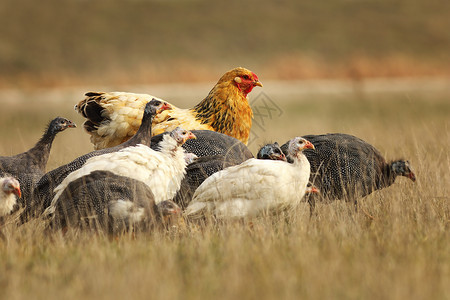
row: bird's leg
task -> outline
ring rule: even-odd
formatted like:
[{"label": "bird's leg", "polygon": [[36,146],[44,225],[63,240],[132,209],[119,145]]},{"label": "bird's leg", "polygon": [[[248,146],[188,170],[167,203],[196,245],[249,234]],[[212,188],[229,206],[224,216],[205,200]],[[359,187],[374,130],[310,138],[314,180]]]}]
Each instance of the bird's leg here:
[{"label": "bird's leg", "polygon": [[308,202],[310,206],[310,219],[313,215],[315,210],[315,200],[311,195],[308,199]]},{"label": "bird's leg", "polygon": [[358,203],[356,199],[355,198],[354,203],[355,213],[358,213]]}]

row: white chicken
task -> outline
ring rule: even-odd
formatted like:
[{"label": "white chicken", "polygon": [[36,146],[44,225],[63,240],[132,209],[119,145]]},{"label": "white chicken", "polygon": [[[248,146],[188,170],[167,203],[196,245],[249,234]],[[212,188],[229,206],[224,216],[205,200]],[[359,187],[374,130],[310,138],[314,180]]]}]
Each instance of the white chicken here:
[{"label": "white chicken", "polygon": [[12,210],[17,201],[16,196],[20,199],[21,195],[20,184],[15,178],[11,177],[4,177],[0,179],[0,217],[8,215]]},{"label": "white chicken", "polygon": [[186,216],[194,219],[202,217],[206,214],[212,214],[218,219],[248,217],[281,210],[297,205],[301,200],[305,193],[310,174],[310,165],[302,150],[315,148],[309,141],[297,136],[289,142],[289,153],[294,159],[294,164],[279,160],[272,160],[250,159],[237,166],[233,166],[213,174],[202,183],[195,192],[193,198],[185,212]]},{"label": "white chicken", "polygon": [[189,139],[195,138],[195,135],[188,131],[178,127],[169,134],[164,135],[163,140],[159,143],[160,151],[156,151],[144,145],[140,145],[127,147],[117,152],[109,153],[93,157],[87,160],[85,164],[79,169],[69,174],[54,190],[55,194],[50,206],[46,210],[45,214],[49,214],[53,213],[59,197],[68,185],[71,182],[94,171],[102,170],[109,171],[117,175],[126,176],[130,178],[142,181],[149,186],[154,195],[156,204],[165,200],[169,200],[173,198],[180,187],[181,181],[185,174],[186,163],[184,150],[181,146]]}]

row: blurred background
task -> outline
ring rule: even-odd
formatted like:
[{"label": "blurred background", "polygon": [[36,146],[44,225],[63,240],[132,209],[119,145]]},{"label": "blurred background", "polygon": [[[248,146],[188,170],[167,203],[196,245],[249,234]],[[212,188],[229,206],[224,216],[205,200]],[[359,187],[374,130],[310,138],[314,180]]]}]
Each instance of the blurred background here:
[{"label": "blurred background", "polygon": [[[1,155],[9,155],[28,149],[39,138],[47,121],[58,115],[73,119],[80,128],[62,136],[56,142],[56,158],[51,157],[51,168],[93,149],[88,136],[81,128],[84,120],[72,109],[87,91],[121,91],[153,94],[181,107],[192,107],[204,98],[223,73],[237,66],[247,67],[258,75],[265,87],[253,89],[249,97],[255,116],[250,149],[255,152],[262,143],[276,140],[283,142],[295,135],[343,132],[358,136],[374,144],[383,151],[395,147],[398,154],[409,158],[417,149],[398,144],[399,136],[409,139],[449,125],[450,105],[450,0],[343,0],[337,1],[259,0],[214,2],[203,0],[67,0],[1,0],[0,5],[0,86],[0,139],[13,142],[0,144]],[[387,131],[394,142],[385,143]]]},{"label": "blurred background", "polygon": [[273,79],[282,80],[328,78],[348,78],[355,79],[379,77],[441,77],[450,75],[450,2],[446,0],[344,0],[338,1],[258,0],[239,1],[235,0],[214,2],[203,0],[92,0],[41,0],[2,0],[0,4],[0,88],[21,87],[50,87],[96,85],[119,85],[188,82],[214,82],[227,70],[237,66],[247,67],[259,75],[261,80]]}]

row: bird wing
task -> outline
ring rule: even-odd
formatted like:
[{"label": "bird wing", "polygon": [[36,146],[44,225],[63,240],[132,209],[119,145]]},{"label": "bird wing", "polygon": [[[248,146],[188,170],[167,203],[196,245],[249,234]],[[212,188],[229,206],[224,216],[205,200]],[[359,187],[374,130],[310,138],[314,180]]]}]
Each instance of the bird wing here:
[{"label": "bird wing", "polygon": [[297,185],[293,184],[293,172],[295,168],[290,164],[280,161],[250,159],[239,165],[233,166],[213,174],[204,181],[195,192],[191,203],[186,210],[186,215],[191,216],[195,216],[203,213],[207,211],[213,212],[216,216],[240,217],[255,214],[263,209],[267,209],[276,205],[276,203],[284,200],[288,201],[293,194]]},{"label": "bird wing", "polygon": [[[99,93],[95,92],[88,92],[84,100],[80,101],[74,108],[87,119],[84,124],[84,128],[91,136],[91,141],[94,145],[95,149],[100,149],[112,147],[120,144],[126,141],[136,133],[140,126],[145,105],[154,98],[162,101],[166,101],[148,94],[140,94],[120,92]],[[170,131],[180,126],[188,130],[213,130],[212,126],[202,123],[195,117],[193,109],[181,109],[171,104],[172,109],[163,111],[153,119],[152,135],[156,135],[165,132]]]},{"label": "bird wing", "polygon": [[104,92],[90,92],[86,94],[86,98],[79,102],[74,108],[87,119],[84,124],[84,128],[91,136],[91,140],[96,150],[115,146],[127,140],[136,133],[140,126],[145,105],[154,98],[163,101],[162,99],[146,94],[141,94],[118,92],[102,93]]},{"label": "bird wing", "polygon": [[187,130],[214,130],[210,125],[206,124],[202,124],[196,117],[192,109],[182,109],[172,106],[172,110],[167,110],[156,116],[153,122],[152,130],[152,134],[155,135],[174,130],[177,126]]},{"label": "bird wing", "polygon": [[135,147],[128,147],[121,151],[115,152],[93,157],[87,160],[83,167],[69,174],[54,190],[55,195],[50,206],[54,207],[58,199],[69,183],[90,173],[99,170],[107,170],[117,175],[126,176],[146,183],[151,182],[158,178],[152,178],[154,174],[154,170],[158,170],[158,166],[165,165],[164,161],[166,158],[160,153],[142,145],[139,145]]}]

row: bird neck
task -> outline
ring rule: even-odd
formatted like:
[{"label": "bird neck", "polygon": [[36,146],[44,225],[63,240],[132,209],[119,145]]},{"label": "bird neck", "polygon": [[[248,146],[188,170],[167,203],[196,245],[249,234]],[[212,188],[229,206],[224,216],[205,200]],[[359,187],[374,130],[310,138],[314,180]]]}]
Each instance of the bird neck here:
[{"label": "bird neck", "polygon": [[293,165],[296,166],[302,166],[306,164],[310,165],[309,164],[309,162],[307,158],[303,153],[304,152],[299,152],[295,155],[291,155],[291,158],[293,158]]},{"label": "bird neck", "polygon": [[202,124],[208,124],[216,131],[237,138],[246,144],[248,140],[252,123],[253,112],[244,93],[237,88],[235,84],[228,82],[222,82],[217,84],[210,92],[207,97],[198,104],[192,109],[197,120]]},{"label": "bird neck", "polygon": [[28,158],[32,160],[34,165],[39,167],[43,171],[44,171],[49,158],[50,152],[51,147],[57,133],[52,131],[49,127],[44,134],[40,139],[35,145],[35,146],[23,154],[27,156]]},{"label": "bird neck", "polygon": [[387,163],[383,165],[381,178],[379,180],[378,184],[380,188],[386,187],[392,185],[394,182],[397,176],[397,175],[392,168],[392,163]]},{"label": "bird neck", "polygon": [[163,137],[162,141],[160,143],[160,149],[161,153],[172,156],[176,156],[177,153],[181,151],[178,150],[182,149],[181,146],[179,146],[177,142],[174,138],[169,135],[171,134],[165,134]]},{"label": "bird neck", "polygon": [[152,131],[152,122],[154,118],[155,114],[154,113],[150,115],[144,115],[142,121],[142,122],[138,130],[134,136],[123,144],[125,147],[140,144],[146,145],[146,146],[150,147],[151,143]]}]

